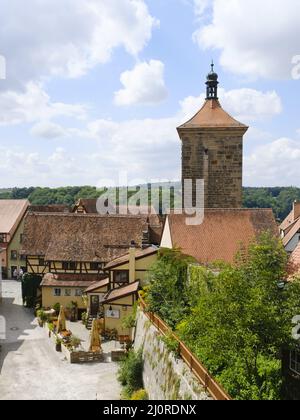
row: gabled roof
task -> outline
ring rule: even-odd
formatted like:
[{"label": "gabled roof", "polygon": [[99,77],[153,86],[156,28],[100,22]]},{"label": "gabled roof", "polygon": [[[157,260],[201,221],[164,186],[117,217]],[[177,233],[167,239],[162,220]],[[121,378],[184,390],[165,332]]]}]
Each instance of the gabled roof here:
[{"label": "gabled roof", "polygon": [[131,283],[129,285],[114,289],[107,294],[104,299],[101,303],[104,304],[112,303],[112,302],[126,297],[137,293],[139,289],[139,281],[135,281],[137,282]]},{"label": "gabled roof", "polygon": [[68,275],[70,274],[59,274],[47,273],[43,278],[41,285],[43,287],[72,287],[85,288],[95,283],[99,277],[98,275],[76,274]]},{"label": "gabled roof", "polygon": [[291,228],[283,239],[283,245],[286,246],[289,244],[289,243],[297,233],[300,229],[300,218],[295,221]]},{"label": "gabled roof", "polygon": [[122,255],[129,250],[131,241],[135,241],[138,246],[142,247],[144,235],[148,230],[148,226],[144,218],[136,216],[109,216],[65,214],[30,213],[26,216],[24,228],[24,234],[22,254],[36,256],[44,256],[47,261],[66,261],[89,262],[100,262],[105,263],[117,257]]},{"label": "gabled roof", "polygon": [[290,257],[290,260],[293,264],[298,265],[300,266],[300,242],[292,253]]},{"label": "gabled roof", "polygon": [[206,209],[203,224],[191,226],[186,224],[186,215],[174,214],[169,215],[165,228],[169,225],[172,242],[172,246],[181,248],[182,252],[193,257],[200,263],[205,264],[217,261],[233,262],[237,253],[242,247],[246,247],[260,235],[263,231],[270,231],[273,235],[278,235],[278,231],[272,210],[268,209]]},{"label": "gabled roof", "polygon": [[110,283],[110,282],[109,278],[108,278],[92,283],[85,291],[85,293],[91,292],[93,291],[109,285]]},{"label": "gabled roof", "polygon": [[188,121],[179,127],[179,129],[186,128],[238,128],[246,130],[249,128],[247,126],[239,122],[229,115],[221,106],[219,101],[215,99],[209,99],[211,100],[206,100],[203,106],[197,114]]},{"label": "gabled roof", "polygon": [[[106,265],[104,269],[111,269],[127,263],[128,263],[130,259],[130,255],[131,254],[127,253],[126,254],[113,260]],[[138,250],[136,250],[135,257],[136,261],[137,260],[156,254],[158,252],[158,248],[154,246],[152,246],[144,249]]]},{"label": "gabled roof", "polygon": [[[126,206],[120,205],[116,207],[111,205],[107,210],[107,214],[115,215],[116,211],[120,216],[134,216],[138,212],[139,212],[138,216],[144,218],[149,224],[149,235],[150,243],[158,245],[160,242],[163,226],[164,221],[164,217],[156,213],[154,206],[134,206],[130,205]],[[77,212],[79,207],[82,207],[86,214],[92,214],[99,215],[97,208],[97,199],[80,199],[73,207],[72,212],[75,213]]]},{"label": "gabled roof", "polygon": [[292,210],[282,223],[280,225],[280,230],[287,231],[285,230],[292,226],[293,223],[295,222],[294,217],[294,211]]},{"label": "gabled roof", "polygon": [[0,200],[0,233],[8,234],[13,235],[26,211],[29,205],[29,200]]},{"label": "gabled roof", "polygon": [[31,212],[40,213],[70,213],[70,208],[68,205],[60,204],[55,204],[51,205],[30,205],[29,209],[27,209]]}]

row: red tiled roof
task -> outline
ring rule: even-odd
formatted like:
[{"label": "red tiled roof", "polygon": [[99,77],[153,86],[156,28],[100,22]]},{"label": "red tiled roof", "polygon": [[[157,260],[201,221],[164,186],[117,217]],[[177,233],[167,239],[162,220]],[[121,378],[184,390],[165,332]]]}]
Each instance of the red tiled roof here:
[{"label": "red tiled roof", "polygon": [[288,228],[295,222],[294,217],[294,211],[292,210],[282,223],[281,222],[280,229],[284,231]]},{"label": "red tiled roof", "polygon": [[101,216],[91,214],[87,215],[75,214],[28,213],[25,219],[24,232],[24,236],[21,253],[24,255],[34,255],[45,256],[46,261],[69,261],[102,262],[107,263],[112,259],[122,255],[129,250],[131,241],[135,241],[141,248],[143,242],[144,232],[147,232],[148,228],[147,222],[143,217],[135,216]]},{"label": "red tiled roof", "polygon": [[[105,269],[110,269],[126,263],[129,262],[130,257],[130,253],[126,253],[126,254],[109,262],[105,267]],[[136,250],[135,259],[137,260],[157,253],[159,248],[152,246],[141,250]]]},{"label": "red tiled roof", "polygon": [[26,211],[29,205],[29,200],[0,200],[0,233],[13,235]]},{"label": "red tiled roof", "polygon": [[41,285],[43,287],[71,287],[86,288],[91,285],[95,283],[98,278],[99,281],[99,275],[77,274],[59,274],[47,273],[43,278]]},{"label": "red tiled roof", "polygon": [[92,283],[85,291],[85,293],[91,292],[95,290],[109,285],[110,281],[109,278],[106,278],[106,279],[96,282]]},{"label": "red tiled roof", "polygon": [[278,235],[278,231],[272,210],[266,209],[218,209],[214,210],[208,209],[205,212],[204,222],[200,225],[196,226],[190,226],[186,225],[186,215],[171,214],[169,217],[170,230],[173,246],[181,248],[182,252],[193,257],[199,262],[203,264],[217,261],[234,262],[235,256],[242,246],[247,246],[254,240],[264,231],[270,231],[273,235]]},{"label": "red tiled roof", "polygon": [[283,242],[284,246],[287,246],[288,244],[295,235],[300,229],[300,217],[299,220],[298,218],[294,224],[293,224],[291,228],[283,239]]},{"label": "red tiled roof", "polygon": [[218,100],[212,99],[214,100],[206,100],[202,108],[198,111],[196,115],[187,122],[179,127],[179,129],[184,128],[197,128],[201,127],[206,128],[217,128],[215,127],[224,128],[241,128],[247,130],[248,128],[247,126],[239,122],[229,115],[221,106]]},{"label": "red tiled roof", "polygon": [[106,295],[102,304],[105,304],[110,303],[116,300],[129,296],[138,292],[139,286],[139,280],[135,282],[130,284],[113,290]]},{"label": "red tiled roof", "polygon": [[293,280],[293,279],[295,276],[300,274],[300,242],[292,253],[290,257],[289,264],[290,262],[290,269],[291,275],[290,273],[289,281]]}]

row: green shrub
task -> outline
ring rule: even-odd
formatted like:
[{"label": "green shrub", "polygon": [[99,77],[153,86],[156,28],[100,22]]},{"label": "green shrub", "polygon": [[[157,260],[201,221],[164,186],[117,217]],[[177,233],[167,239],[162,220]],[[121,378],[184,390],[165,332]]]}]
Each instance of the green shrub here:
[{"label": "green shrub", "polygon": [[72,335],[70,340],[70,344],[72,348],[77,349],[81,344],[82,340],[79,338],[73,335]]},{"label": "green shrub", "polygon": [[169,333],[165,336],[164,336],[161,338],[168,350],[170,352],[174,354],[176,358],[179,358],[180,356],[179,348],[179,344],[172,334],[173,333]]},{"label": "green shrub", "polygon": [[142,389],[139,390],[134,392],[131,397],[131,400],[148,400],[149,398],[147,393],[146,390]]},{"label": "green shrub", "polygon": [[59,315],[60,309],[60,303],[57,303],[53,305],[53,309],[54,309],[57,315]]},{"label": "green shrub", "polygon": [[54,325],[51,321],[49,324],[48,322],[48,327],[49,331],[53,332],[54,330]]},{"label": "green shrub", "polygon": [[85,325],[86,327],[88,319],[88,314],[87,312],[83,312],[81,316],[81,318],[83,325]]},{"label": "green shrub", "polygon": [[37,311],[37,316],[42,323],[45,323],[48,319],[48,317],[44,311],[44,310],[41,309]]},{"label": "green shrub", "polygon": [[120,364],[118,375],[118,379],[122,386],[124,387],[125,395],[131,396],[133,392],[137,391],[143,388],[143,362],[142,351],[135,352],[132,350],[128,352],[127,356]]}]

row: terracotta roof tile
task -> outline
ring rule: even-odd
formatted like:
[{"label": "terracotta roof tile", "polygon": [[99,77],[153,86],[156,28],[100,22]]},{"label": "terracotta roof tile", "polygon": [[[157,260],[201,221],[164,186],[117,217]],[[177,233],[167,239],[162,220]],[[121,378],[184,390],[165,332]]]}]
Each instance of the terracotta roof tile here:
[{"label": "terracotta roof tile", "polygon": [[300,217],[299,220],[298,218],[294,224],[293,224],[291,228],[283,239],[283,242],[284,246],[287,246],[288,244],[294,236],[300,229]]},{"label": "terracotta roof tile", "polygon": [[69,206],[65,205],[56,204],[52,205],[30,205],[29,210],[30,212],[41,213],[68,213],[71,211],[70,210]]},{"label": "terracotta roof tile", "polygon": [[105,279],[97,282],[95,282],[88,287],[85,291],[85,293],[91,292],[95,290],[109,285],[110,283],[109,277]]},{"label": "terracotta roof tile", "polygon": [[49,273],[44,276],[42,281],[41,286],[46,287],[72,287],[85,288],[95,283],[99,277],[98,275],[86,275],[82,274],[80,275],[74,274],[70,275]]},{"label": "terracotta roof tile", "polygon": [[204,221],[201,225],[195,226],[190,226],[186,225],[186,216],[173,214],[169,215],[169,222],[171,235],[173,246],[181,248],[184,253],[193,257],[199,262],[204,264],[218,261],[233,262],[237,253],[241,248],[241,246],[248,246],[250,242],[254,240],[264,231],[270,231],[273,235],[278,235],[278,231],[272,210],[252,209],[215,209],[217,210],[206,209]]},{"label": "terracotta roof tile", "polygon": [[129,296],[138,292],[139,288],[139,280],[135,282],[130,284],[113,290],[106,295],[102,303],[103,304],[111,303],[112,302],[119,299]]},{"label": "terracotta roof tile", "polygon": [[[126,216],[134,215],[137,210],[142,214],[138,215],[145,218],[149,224],[149,228],[150,242],[157,245],[160,243],[164,221],[164,217],[157,214],[153,206],[147,207],[149,206],[132,206],[118,206],[117,210],[118,214]],[[76,212],[79,206],[83,207],[85,212],[88,214],[99,214],[97,208],[97,199],[80,199],[75,205],[72,210],[72,212]],[[108,214],[116,211],[115,207],[111,206]]]},{"label": "terracotta roof tile", "polygon": [[28,200],[0,200],[0,233],[9,234],[13,235],[14,232],[20,222],[26,211],[29,205]]},{"label": "terracotta roof tile", "polygon": [[126,216],[109,216],[66,214],[28,213],[25,219],[23,247],[21,253],[27,255],[35,255],[44,256],[47,261],[66,261],[99,262],[106,263],[128,251],[131,241],[135,241],[138,246],[142,247],[144,232],[148,230],[148,226],[144,218],[140,217]]},{"label": "terracotta roof tile", "polygon": [[196,115],[187,122],[179,127],[179,129],[184,128],[208,128],[212,127],[214,128],[218,127],[223,128],[241,128],[247,130],[248,128],[247,126],[239,122],[229,115],[221,106],[218,100],[206,100],[202,108],[198,111]]},{"label": "terracotta roof tile", "polygon": [[[135,259],[139,259],[152,255],[156,254],[158,252],[158,248],[154,246],[153,246],[140,250],[136,250]],[[127,253],[122,256],[115,259],[108,263],[105,267],[105,269],[111,269],[118,266],[126,263],[129,262],[129,253]]]}]

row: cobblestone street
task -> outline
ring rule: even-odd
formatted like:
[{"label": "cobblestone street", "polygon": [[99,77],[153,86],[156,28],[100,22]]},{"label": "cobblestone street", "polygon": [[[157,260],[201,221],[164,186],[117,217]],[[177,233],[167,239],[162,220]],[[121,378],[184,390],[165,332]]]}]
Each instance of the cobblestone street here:
[{"label": "cobblestone street", "polygon": [[14,281],[3,281],[3,299],[0,305],[0,316],[4,316],[6,321],[6,340],[0,340],[1,349],[0,356],[0,400],[116,400],[120,399],[120,388],[116,378],[118,365],[110,362],[97,364],[71,365],[65,361],[61,353],[56,352],[44,329],[39,327],[31,311],[22,306],[21,293],[21,284]]}]

